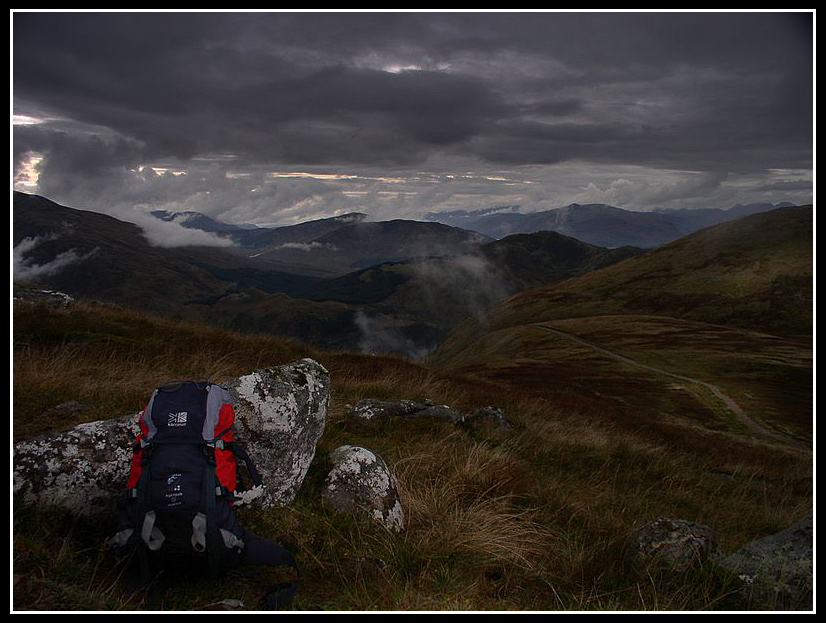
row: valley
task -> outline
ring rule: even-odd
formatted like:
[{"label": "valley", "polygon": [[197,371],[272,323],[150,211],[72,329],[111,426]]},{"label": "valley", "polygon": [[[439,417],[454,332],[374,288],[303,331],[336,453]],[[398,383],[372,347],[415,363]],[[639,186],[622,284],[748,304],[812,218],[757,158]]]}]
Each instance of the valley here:
[{"label": "valley", "polygon": [[[159,313],[169,317],[203,321],[247,332],[273,332],[321,347],[359,349],[419,356],[431,351],[458,322],[523,289],[556,281],[614,263],[641,251],[632,247],[610,249],[589,245],[554,232],[536,232],[495,241],[477,233],[437,223],[411,221],[365,222],[364,215],[354,214],[272,229],[232,228],[191,213],[179,219],[165,213],[155,214],[160,222],[227,237],[232,245],[163,247],[151,244],[136,226],[105,215],[64,207],[41,197],[15,193],[14,245],[19,251],[19,274],[35,276],[35,284],[81,296]],[[58,258],[68,259],[55,272],[48,270]]]}]

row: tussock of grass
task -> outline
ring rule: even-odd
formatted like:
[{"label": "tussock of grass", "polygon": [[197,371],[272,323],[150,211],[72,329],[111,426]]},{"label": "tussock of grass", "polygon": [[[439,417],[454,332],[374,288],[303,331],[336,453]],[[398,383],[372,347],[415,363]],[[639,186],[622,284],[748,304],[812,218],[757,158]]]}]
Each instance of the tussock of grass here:
[{"label": "tussock of grass", "polygon": [[[727,579],[711,567],[676,577],[637,577],[623,573],[620,562],[626,539],[635,527],[662,516],[694,520],[715,528],[726,551],[789,525],[811,509],[813,492],[811,458],[790,450],[641,413],[629,413],[550,384],[552,390],[529,392],[470,374],[443,371],[401,358],[318,351],[273,336],[236,334],[192,324],[170,322],[117,309],[79,304],[67,310],[25,307],[16,310],[14,321],[14,433],[17,438],[75,425],[79,420],[118,416],[139,410],[153,387],[170,379],[207,377],[220,380],[304,357],[314,357],[330,371],[333,382],[330,419],[301,493],[291,508],[243,512],[242,521],[257,533],[280,541],[297,554],[302,566],[302,585],[293,607],[304,610],[665,610],[736,609],[746,607]],[[142,609],[146,602],[125,590],[118,564],[99,548],[109,533],[110,519],[76,520],[58,511],[14,506],[14,609]],[[318,500],[330,451],[344,443],[366,445],[381,455],[397,475],[408,526],[400,536],[358,519],[335,516]],[[349,406],[362,398],[431,400],[469,412],[490,404],[503,407],[515,427],[507,432],[485,427],[461,427],[442,421],[400,420],[357,425],[346,417]],[[249,609],[259,608],[268,574],[231,574],[217,587],[182,581],[165,605],[177,609],[197,609],[219,599],[242,599]],[[55,419],[48,410],[67,399],[87,403],[92,410]]]},{"label": "tussock of grass", "polygon": [[513,457],[508,451],[473,442],[461,452],[457,450],[452,439],[435,444],[432,451],[411,457],[396,465],[402,496],[412,529],[420,543],[432,551],[427,560],[456,557],[465,557],[477,564],[486,565],[498,563],[530,570],[548,549],[549,532],[532,520],[533,510],[524,506],[525,498],[515,493],[514,479],[522,477]]}]

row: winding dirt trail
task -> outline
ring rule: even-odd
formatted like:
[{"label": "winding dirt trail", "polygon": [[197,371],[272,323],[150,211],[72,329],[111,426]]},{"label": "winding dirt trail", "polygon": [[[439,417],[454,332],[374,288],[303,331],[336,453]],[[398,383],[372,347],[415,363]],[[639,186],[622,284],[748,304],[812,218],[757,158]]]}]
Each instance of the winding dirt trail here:
[{"label": "winding dirt trail", "polygon": [[717,386],[706,381],[670,372],[648,365],[640,363],[630,358],[588,341],[573,334],[547,326],[543,326],[548,332],[588,348],[622,363],[644,370],[688,383],[699,385],[707,389],[726,406],[739,422],[745,426],[756,435],[772,439],[799,449],[810,451],[809,447],[798,440],[790,438],[778,432],[765,428],[747,414],[736,401],[726,394]]}]

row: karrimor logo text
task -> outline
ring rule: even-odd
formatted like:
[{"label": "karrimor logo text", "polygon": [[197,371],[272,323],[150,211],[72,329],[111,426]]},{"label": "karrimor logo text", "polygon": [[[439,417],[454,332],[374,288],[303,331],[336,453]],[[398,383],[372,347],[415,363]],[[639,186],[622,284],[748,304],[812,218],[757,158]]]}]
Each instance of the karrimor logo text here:
[{"label": "karrimor logo text", "polygon": [[187,424],[187,418],[188,412],[182,412],[172,413],[168,414],[168,418],[167,427],[185,427]]}]

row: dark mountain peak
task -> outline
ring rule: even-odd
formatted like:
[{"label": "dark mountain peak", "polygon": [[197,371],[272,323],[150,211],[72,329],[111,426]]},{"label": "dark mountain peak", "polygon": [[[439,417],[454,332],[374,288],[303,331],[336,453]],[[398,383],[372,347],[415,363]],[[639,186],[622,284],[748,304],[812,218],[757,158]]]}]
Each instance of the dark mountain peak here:
[{"label": "dark mountain peak", "polygon": [[567,247],[581,249],[589,249],[600,248],[554,230],[543,230],[537,232],[513,234],[492,242],[485,246],[489,249],[511,247],[519,247],[527,249],[536,248],[540,248]]},{"label": "dark mountain peak", "polygon": [[295,228],[327,228],[331,226],[344,225],[364,221],[367,217],[366,213],[352,212],[336,216],[310,220],[291,225],[284,225],[272,227],[268,227],[244,224],[232,224],[221,221],[197,211],[181,211],[177,212],[161,209],[150,211],[151,215],[164,221],[177,223],[184,227],[203,230],[210,232],[235,232],[239,233],[259,231],[261,233],[279,231],[283,233],[298,230]]},{"label": "dark mountain peak", "polygon": [[[474,232],[441,223],[420,221],[405,219],[393,219],[382,221],[359,221],[344,226],[316,239],[319,242],[332,242],[353,237],[361,237],[375,235],[394,237],[438,238],[448,242],[461,240],[475,243],[490,242],[490,238]],[[394,241],[400,244],[407,244],[410,240],[401,239]]]},{"label": "dark mountain peak", "polygon": [[212,233],[232,233],[240,231],[245,231],[247,228],[237,225],[230,224],[219,221],[202,213],[195,211],[172,212],[167,210],[154,210],[149,213],[155,217],[166,222],[172,222],[189,229],[196,229]]},{"label": "dark mountain peak", "polygon": [[566,213],[572,213],[591,216],[594,215],[602,215],[613,218],[643,218],[648,217],[655,212],[638,210],[632,210],[602,203],[593,203],[585,204],[573,203],[564,207],[545,211],[541,214]]}]

